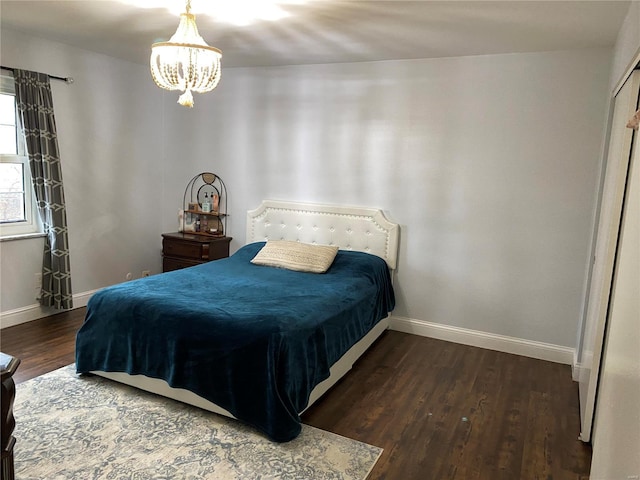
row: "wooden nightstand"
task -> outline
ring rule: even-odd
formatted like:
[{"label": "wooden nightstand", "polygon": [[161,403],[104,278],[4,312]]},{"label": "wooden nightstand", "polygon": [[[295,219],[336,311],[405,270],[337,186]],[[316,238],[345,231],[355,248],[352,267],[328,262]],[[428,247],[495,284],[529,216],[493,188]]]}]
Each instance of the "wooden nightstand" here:
[{"label": "wooden nightstand", "polygon": [[232,237],[215,237],[177,232],[162,234],[163,240],[163,272],[167,272],[192,266],[219,259],[225,258],[229,256],[229,245]]},{"label": "wooden nightstand", "polygon": [[1,393],[1,416],[0,420],[1,430],[1,467],[0,480],[14,480],[14,461],[13,450],[15,443],[15,439],[12,435],[15,425],[15,420],[13,414],[13,406],[15,395],[15,384],[12,377],[20,363],[19,359],[0,352]]}]

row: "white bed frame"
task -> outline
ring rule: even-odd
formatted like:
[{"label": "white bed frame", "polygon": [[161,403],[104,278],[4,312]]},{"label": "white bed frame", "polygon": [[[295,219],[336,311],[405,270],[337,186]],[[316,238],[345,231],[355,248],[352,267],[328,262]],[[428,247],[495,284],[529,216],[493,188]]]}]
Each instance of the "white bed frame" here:
[{"label": "white bed frame", "polygon": [[[289,240],[327,245],[337,245],[341,249],[367,252],[379,256],[385,260],[392,271],[396,268],[399,236],[399,225],[388,221],[381,209],[287,202],[266,200],[258,208],[247,213],[246,243],[269,240]],[[164,380],[117,372],[92,371],[97,375],[205,409],[223,415],[234,418],[231,413],[215,404],[187,390],[170,387]],[[364,337],[342,356],[330,369],[330,377],[317,385],[311,393],[307,409],[351,369],[354,363],[389,326],[388,317],[381,321]]]}]

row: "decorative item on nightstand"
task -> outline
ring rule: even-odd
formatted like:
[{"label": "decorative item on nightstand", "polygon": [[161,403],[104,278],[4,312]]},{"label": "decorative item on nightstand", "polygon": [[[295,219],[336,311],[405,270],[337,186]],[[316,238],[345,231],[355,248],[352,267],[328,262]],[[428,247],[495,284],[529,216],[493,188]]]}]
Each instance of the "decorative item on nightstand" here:
[{"label": "decorative item on nightstand", "polygon": [[225,237],[227,213],[227,194],[225,185],[221,178],[214,173],[204,172],[193,177],[186,187],[183,200],[183,208],[179,232],[162,234],[163,240],[163,272],[171,271],[196,265],[210,261],[228,257],[231,237]]},{"label": "decorative item on nightstand", "polygon": [[224,237],[226,229],[227,205],[227,196],[226,187],[223,181],[218,175],[208,172],[204,172],[193,177],[186,187],[183,200],[184,215],[181,231],[200,235],[216,237]]}]

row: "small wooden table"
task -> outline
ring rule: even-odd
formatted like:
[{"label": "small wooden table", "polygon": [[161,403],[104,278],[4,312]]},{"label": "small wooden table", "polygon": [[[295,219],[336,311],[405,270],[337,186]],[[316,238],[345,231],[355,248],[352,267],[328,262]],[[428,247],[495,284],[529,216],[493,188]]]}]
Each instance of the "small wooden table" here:
[{"label": "small wooden table", "polygon": [[19,359],[0,352],[1,396],[1,415],[0,419],[1,439],[1,461],[0,480],[14,480],[14,465],[13,448],[15,444],[15,439],[12,435],[15,425],[15,420],[13,414],[13,406],[15,395],[15,384],[12,378],[20,363]]}]

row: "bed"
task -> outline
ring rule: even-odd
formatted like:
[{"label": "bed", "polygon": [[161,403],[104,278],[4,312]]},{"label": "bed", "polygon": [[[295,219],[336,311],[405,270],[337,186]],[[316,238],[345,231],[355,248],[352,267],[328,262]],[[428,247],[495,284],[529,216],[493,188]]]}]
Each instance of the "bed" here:
[{"label": "bed", "polygon": [[[108,287],[97,292],[88,303],[85,321],[76,337],[76,368],[78,373],[92,373],[238,419],[256,428],[278,443],[297,437],[301,429],[300,414],[341,378],[364,352],[388,327],[388,313],[393,309],[395,300],[391,281],[397,260],[399,226],[387,220],[382,211],[375,209],[270,201],[264,201],[258,208],[247,213],[247,243],[230,258]],[[279,241],[292,241],[307,245],[332,245],[340,248],[326,273],[311,273],[255,264],[251,261],[268,245],[275,245]]]}]

